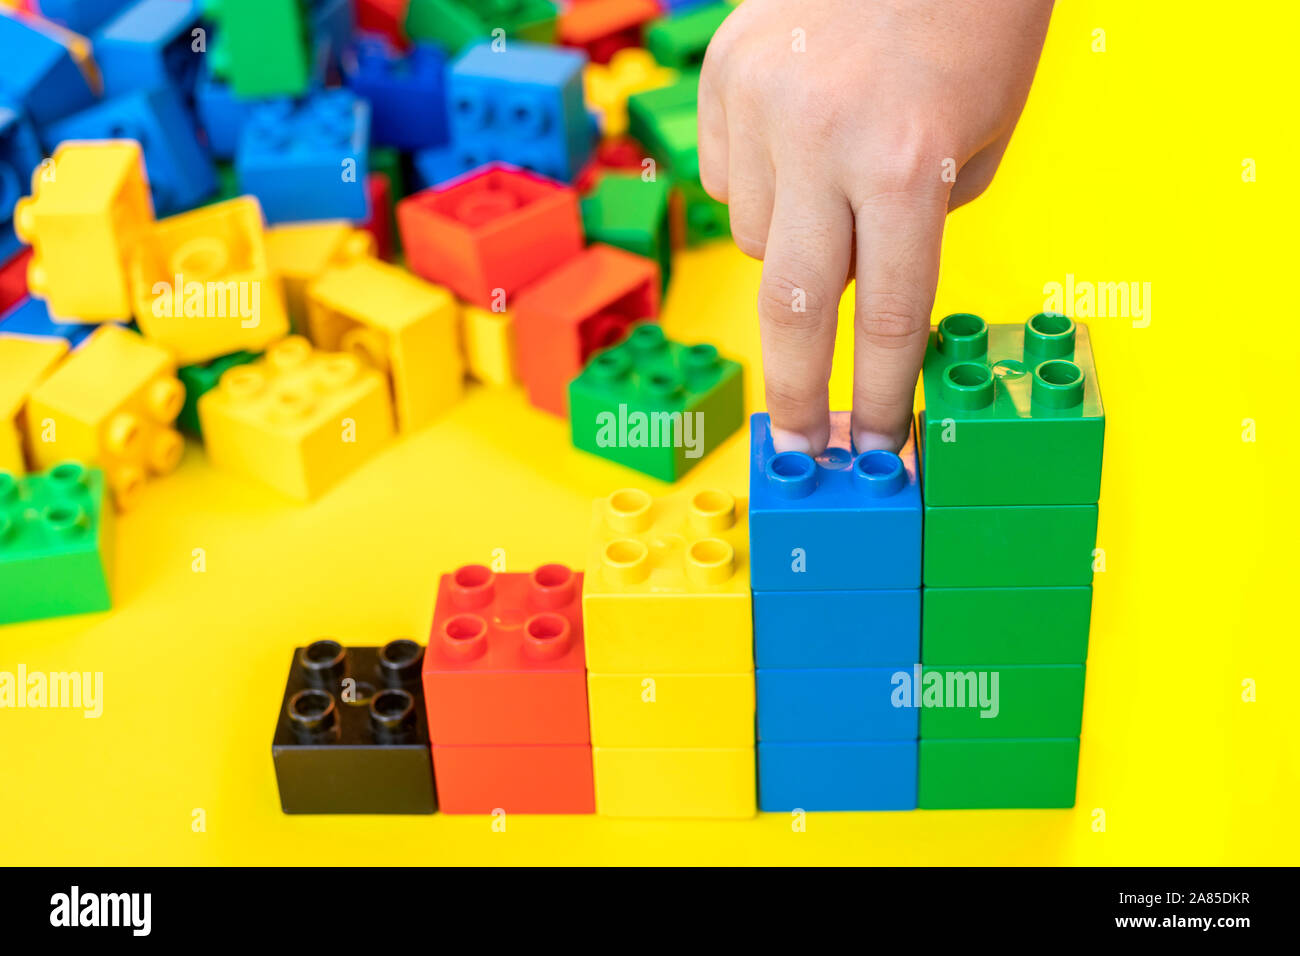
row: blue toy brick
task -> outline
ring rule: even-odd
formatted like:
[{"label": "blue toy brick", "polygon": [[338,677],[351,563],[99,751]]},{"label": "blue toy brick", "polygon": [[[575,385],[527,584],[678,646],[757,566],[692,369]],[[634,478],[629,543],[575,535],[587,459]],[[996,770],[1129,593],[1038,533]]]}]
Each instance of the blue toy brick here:
[{"label": "blue toy brick", "polygon": [[343,73],[347,86],[370,103],[371,111],[371,139],[373,145],[390,146],[405,150],[421,150],[449,144],[449,132],[446,108],[446,61],[441,51],[431,44],[417,44],[403,57],[384,37],[362,35],[343,58]]},{"label": "blue toy brick", "polygon": [[345,52],[353,40],[355,14],[352,0],[309,0],[309,21],[316,60],[315,67],[318,78],[322,80],[339,71]]},{"label": "blue toy brick", "polygon": [[755,591],[894,589],[918,588],[921,583],[922,507],[915,439],[911,433],[899,456],[882,450],[853,453],[848,412],[831,413],[830,444],[816,459],[799,452],[774,452],[768,414],[758,413],[751,417],[750,508],[751,584]]},{"label": "blue toy brick", "polygon": [[38,129],[44,125],[91,105],[95,100],[87,78],[73,58],[69,50],[50,33],[0,10],[0,49],[3,53],[4,63],[0,73],[0,99],[8,100],[28,116]]},{"label": "blue toy brick", "polygon": [[94,58],[102,73],[105,96],[111,98],[138,90],[170,88],[187,101],[193,93],[201,62],[206,52],[206,41],[197,49],[193,31],[199,27],[201,4],[195,0],[140,0],[124,10],[106,25],[93,40]]},{"label": "blue toy brick", "polygon": [[757,747],[759,806],[763,812],[818,811],[858,811],[911,810],[917,807],[918,777],[918,743],[914,741],[869,741],[865,742],[833,742],[759,743]]},{"label": "blue toy brick", "polygon": [[39,0],[39,8],[42,16],[47,19],[79,34],[88,36],[120,12],[131,0]]},{"label": "blue toy brick", "polygon": [[345,89],[321,90],[296,103],[278,99],[257,108],[244,127],[236,157],[236,170],[241,192],[258,197],[267,223],[328,219],[365,220],[368,216],[367,180],[370,107],[365,101]]},{"label": "blue toy brick", "polygon": [[11,103],[0,100],[0,263],[7,261],[18,249],[20,245],[13,232],[13,213],[18,199],[30,192],[31,175],[44,157],[34,129],[18,109]]},{"label": "blue toy brick", "polygon": [[853,741],[915,739],[919,734],[919,708],[897,691],[910,688],[914,680],[915,663],[901,663],[895,666],[868,668],[816,668],[794,669],[758,668],[755,674],[757,699],[757,738],[764,741]]},{"label": "blue toy brick", "polygon": [[237,98],[228,83],[213,76],[208,69],[203,69],[196,82],[195,105],[198,123],[204,134],[209,151],[218,160],[228,161],[235,157],[244,125],[255,110],[263,101]]},{"label": "blue toy brick", "polygon": [[42,337],[58,337],[67,340],[71,347],[76,347],[101,325],[52,321],[44,300],[25,296],[0,316],[0,333]]},{"label": "blue toy brick", "polygon": [[455,144],[451,145],[421,150],[411,154],[417,188],[425,188],[443,184],[457,177],[477,169],[478,156],[464,154]]},{"label": "blue toy brick", "polygon": [[562,181],[572,181],[586,161],[592,147],[590,118],[584,105],[582,71],[587,59],[581,52],[555,47],[547,47],[514,41],[501,52],[493,52],[490,41],[466,49],[452,65],[449,81],[452,138],[472,168],[493,160],[508,162]]},{"label": "blue toy brick", "polygon": [[218,189],[215,168],[200,144],[196,127],[177,93],[167,89],[137,91],[102,103],[46,128],[46,142],[50,152],[62,140],[124,138],[138,141],[141,145],[156,215],[163,217],[187,210],[213,194]]},{"label": "blue toy brick", "polygon": [[830,668],[882,666],[901,661],[914,661],[920,658],[921,594],[919,589],[882,589],[878,590],[753,592],[755,663],[758,668]]}]

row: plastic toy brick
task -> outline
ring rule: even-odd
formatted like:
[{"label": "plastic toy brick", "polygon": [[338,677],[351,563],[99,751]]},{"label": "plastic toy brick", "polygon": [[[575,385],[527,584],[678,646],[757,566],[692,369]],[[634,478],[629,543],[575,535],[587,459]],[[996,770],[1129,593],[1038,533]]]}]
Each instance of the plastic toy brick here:
[{"label": "plastic toy brick", "polygon": [[343,54],[351,43],[355,33],[354,0],[309,0],[309,35],[311,39],[315,64],[314,78],[317,83],[341,74]]},{"label": "plastic toy brick", "polygon": [[148,474],[163,475],[175,469],[183,450],[183,439],[172,426],[185,398],[183,388],[176,378],[173,358],[166,350],[116,325],[101,326],[38,386],[27,402],[28,447],[34,467],[46,468],[72,459],[101,467],[119,510],[130,507],[140,492]]},{"label": "plastic toy brick", "polygon": [[755,591],[754,600],[755,663],[758,668],[845,668],[882,666],[897,662],[919,660],[921,655],[922,593],[919,589],[831,591]]},{"label": "plastic toy brick", "polygon": [[1078,737],[1081,726],[1085,677],[1085,665],[1019,665],[969,663],[938,666],[928,664],[922,668],[922,701],[920,726],[922,739],[1049,737]]},{"label": "plastic toy brick", "polygon": [[[0,260],[11,260],[19,254],[19,244],[13,232],[13,221],[14,210],[26,183],[30,182],[32,172],[42,162],[43,154],[35,132],[25,117],[15,108],[0,98]],[[0,273],[0,312],[26,291],[25,279],[19,290],[17,280],[12,278],[11,265],[7,261]]]},{"label": "plastic toy brick", "polygon": [[192,364],[240,350],[259,351],[288,332],[289,324],[279,279],[270,271],[266,255],[261,216],[256,199],[241,197],[161,220],[141,238],[131,257],[130,268],[135,297],[134,317],[145,335],[172,350],[180,363]]},{"label": "plastic toy brick", "polygon": [[354,93],[368,101],[371,107],[371,138],[373,143],[408,150],[415,150],[445,145],[450,137],[446,107],[446,60],[440,49],[428,43],[418,43],[404,56],[398,53],[387,40],[374,36],[360,36],[343,57],[343,73],[346,84]]},{"label": "plastic toy brick", "polygon": [[755,688],[753,671],[734,674],[592,674],[587,675],[592,745],[599,747],[752,747],[754,743]]},{"label": "plastic toy brick", "polygon": [[72,58],[85,78],[94,96],[99,97],[103,91],[101,74],[92,54],[92,41],[87,37],[59,25],[43,17],[32,14],[25,16],[20,13],[19,18],[54,39],[68,49]]},{"label": "plastic toy brick", "polygon": [[126,6],[129,0],[40,0],[39,7],[41,15],[51,21],[77,33],[87,35],[96,30]]},{"label": "plastic toy brick", "polygon": [[698,70],[702,64],[706,49],[713,35],[734,8],[727,3],[712,3],[668,16],[654,23],[645,32],[645,46],[658,62],[669,67]]},{"label": "plastic toy brick", "polygon": [[[26,274],[29,262],[32,254],[30,248],[25,248],[0,265],[0,317],[22,300],[27,298]],[[0,226],[0,232],[6,227]]]},{"label": "plastic toy brick", "polygon": [[671,239],[669,225],[669,184],[663,179],[644,180],[639,173],[618,173],[610,172],[600,177],[593,190],[581,203],[583,230],[589,241],[609,244],[656,261],[659,265],[662,291],[666,292],[671,272]]},{"label": "plastic toy brick", "polygon": [[557,415],[566,415],[568,385],[597,350],[616,344],[636,321],[658,316],[660,283],[655,262],[610,246],[595,243],[523,291],[515,302],[518,371],[533,405]]},{"label": "plastic toy brick", "polygon": [[32,178],[32,196],[18,201],[14,221],[17,236],[35,249],[28,268],[27,281],[32,295],[46,299],[51,316],[88,322],[128,318],[132,313],[127,257],[153,224],[154,218],[139,144],[124,140],[91,143],[64,143],[57,148],[49,165],[37,169]]},{"label": "plastic toy brick", "polygon": [[537,746],[433,746],[433,754],[441,811],[452,814],[489,814],[499,812],[533,814],[589,814],[595,811],[591,746],[587,744]]},{"label": "plastic toy brick", "polygon": [[636,325],[623,343],[596,354],[569,387],[571,434],[574,446],[667,482],[677,481],[743,425],[743,380],[741,364],[720,357],[715,346],[704,344],[687,346],[667,339],[658,324]]},{"label": "plastic toy brick", "polygon": [[613,171],[634,172],[639,176],[653,163],[644,147],[629,136],[618,136],[604,139],[597,145],[595,151],[574,182],[574,188],[584,197],[593,190],[605,174]]},{"label": "plastic toy brick", "polygon": [[307,287],[308,335],[319,348],[355,353],[387,375],[391,383],[397,424],[400,431],[416,430],[438,417],[462,398],[463,374],[458,335],[459,318],[454,298],[444,289],[426,283],[403,270],[371,258],[363,258],[329,269]]},{"label": "plastic toy brick", "polygon": [[1063,315],[1039,313],[1022,325],[988,325],[976,315],[957,314],[944,317],[930,337],[923,372],[926,407],[920,420],[921,444],[927,505],[939,506],[1051,504],[1090,504],[1098,502],[1102,467],[1104,417],[1088,329]]},{"label": "plastic toy brick", "polygon": [[228,161],[235,157],[243,128],[249,117],[258,106],[260,101],[238,99],[229,84],[211,75],[210,69],[205,68],[200,72],[195,89],[195,107],[198,124],[203,131],[207,145],[212,155],[219,160]]},{"label": "plastic toy brick", "polygon": [[584,104],[582,78],[585,57],[576,51],[516,42],[497,52],[489,42],[467,48],[452,64],[449,81],[451,129],[456,148],[466,157],[465,168],[473,168],[494,160],[501,160],[562,181],[571,181],[587,159],[593,143],[591,123]]},{"label": "plastic toy brick", "polygon": [[307,16],[308,5],[301,0],[205,0],[204,15],[218,24],[209,50],[215,75],[228,79],[237,95],[244,98],[303,94],[308,87],[313,67]]},{"label": "plastic toy brick", "polygon": [[165,88],[138,91],[103,103],[64,119],[46,128],[46,142],[57,143],[66,140],[94,140],[111,138],[135,140],[141,144],[155,211],[157,215],[169,215],[193,207],[218,189],[215,168],[199,143],[197,130],[177,93]]},{"label": "plastic toy brick", "polygon": [[57,322],[51,319],[45,302],[40,299],[25,297],[0,316],[0,333],[23,336],[59,338],[67,342],[69,346],[76,347],[94,332],[101,324]]},{"label": "plastic toy brick", "polygon": [[910,681],[914,665],[904,663],[879,668],[846,668],[758,669],[755,674],[758,704],[757,735],[759,740],[781,742],[816,741],[828,742],[849,741],[915,739],[918,735],[918,707],[900,705],[897,693],[900,673]]},{"label": "plastic toy brick", "polygon": [[280,99],[256,108],[243,128],[235,160],[241,190],[258,197],[268,223],[340,218],[356,221],[367,219],[369,208],[366,185],[368,175],[369,104],[348,91],[340,89],[321,90],[294,104]]},{"label": "plastic toy brick", "polygon": [[269,485],[298,500],[314,499],[372,458],[394,434],[388,386],[382,374],[350,354],[314,352],[307,340],[293,335],[273,345],[259,361],[227,370],[216,387],[199,399],[199,416],[208,456],[214,465]]},{"label": "plastic toy brick", "polygon": [[381,36],[400,49],[405,49],[409,43],[405,30],[405,22],[411,0],[357,0],[356,9],[357,31]]},{"label": "plastic toy brick", "polygon": [[185,389],[185,402],[177,418],[177,427],[183,431],[201,438],[202,431],[198,413],[198,400],[215,386],[227,369],[255,361],[259,356],[256,352],[241,351],[200,364],[185,366],[178,369],[177,376]]},{"label": "plastic toy brick", "polygon": [[699,181],[697,120],[698,72],[686,72],[673,84],[632,94],[627,99],[628,131],[632,137],[644,145],[676,179]]},{"label": "plastic toy brick", "polygon": [[420,150],[412,154],[412,164],[415,181],[420,188],[426,188],[443,185],[456,178],[471,172],[477,168],[469,164],[480,162],[476,155],[467,156],[453,145]]},{"label": "plastic toy brick", "polygon": [[513,316],[509,311],[495,312],[464,304],[461,311],[461,339],[468,373],[477,380],[487,385],[504,386],[514,384],[518,379],[514,362],[514,329]]},{"label": "plastic toy brick", "polygon": [[558,19],[557,38],[560,43],[583,50],[594,64],[606,64],[621,50],[641,46],[643,27],[661,14],[656,0],[585,0],[567,7]]},{"label": "plastic toy brick", "polygon": [[582,224],[577,197],[572,189],[519,170],[495,165],[439,189],[422,191],[397,203],[397,216],[410,268],[424,278],[450,287],[458,296],[484,308],[500,307],[502,301],[580,253],[583,248]]},{"label": "plastic toy brick", "polygon": [[538,745],[587,744],[590,740],[584,658],[583,623],[580,606],[582,575],[556,563],[530,573],[496,574],[481,565],[467,565],[441,578],[423,675],[432,739],[437,745]]},{"label": "plastic toy brick", "polygon": [[1079,751],[1079,738],[1055,739],[982,739],[922,740],[920,746],[918,806],[924,809],[1052,808],[1074,807]]},{"label": "plastic toy brick", "polygon": [[405,22],[406,33],[414,39],[435,41],[442,47],[455,53],[470,43],[490,37],[492,29],[503,29],[508,37],[538,43],[552,43],[555,38],[557,14],[556,5],[546,0],[494,0],[490,3],[470,3],[463,0],[410,0]]},{"label": "plastic toy brick", "polygon": [[755,749],[751,746],[740,748],[593,748],[597,813],[605,816],[663,818],[749,818],[756,813],[755,772]]},{"label": "plastic toy brick", "polygon": [[678,75],[676,71],[659,65],[648,51],[634,47],[618,50],[608,60],[590,63],[584,70],[584,85],[587,102],[599,112],[602,132],[606,136],[620,136],[626,134],[628,126],[627,100],[632,94],[665,86],[675,81]]},{"label": "plastic toy brick", "polygon": [[110,98],[141,90],[170,89],[186,102],[194,90],[205,48],[195,49],[194,31],[199,25],[201,3],[188,0],[140,0],[126,7],[97,34],[94,40],[94,55],[103,77],[105,95]]},{"label": "plastic toy brick", "polygon": [[8,100],[26,114],[37,128],[93,104],[94,95],[88,80],[67,45],[59,40],[53,28],[44,30],[35,18],[24,17],[15,12],[0,10],[0,49],[5,51],[5,67],[0,73],[0,100]]},{"label": "plastic toy brick", "polygon": [[682,180],[675,183],[677,191],[682,198],[685,233],[683,245],[694,246],[700,243],[730,236],[729,207],[706,194],[698,179]]},{"label": "plastic toy brick", "polygon": [[911,436],[898,455],[878,449],[855,454],[850,435],[850,413],[834,411],[830,416],[829,448],[815,459],[801,452],[774,452],[767,413],[751,416],[750,495],[750,537],[754,590],[816,590],[895,589],[921,586],[921,500],[915,445]]},{"label": "plastic toy brick", "polygon": [[624,489],[594,503],[591,539],[583,597],[588,669],[598,674],[737,673],[753,669],[751,600],[745,503],[715,489],[655,498],[638,489]]},{"label": "plastic toy brick", "polygon": [[917,805],[918,743],[914,741],[802,742],[776,743],[763,741],[757,746],[759,806],[763,812],[820,811],[878,811],[915,809]]},{"label": "plastic toy brick", "polygon": [[22,476],[26,471],[23,441],[26,430],[23,413],[26,400],[34,389],[64,357],[68,350],[68,343],[58,338],[32,338],[6,334],[0,323],[0,471]]},{"label": "plastic toy brick", "polygon": [[0,470],[0,576],[6,584],[0,591],[0,624],[108,610],[115,558],[114,512],[107,504],[103,474],[75,463],[63,463],[44,473],[21,478]]},{"label": "plastic toy brick", "polygon": [[1092,587],[1023,588],[925,588],[923,594],[921,661],[930,664],[963,663],[973,661],[997,661],[1012,664],[1039,664],[1084,663],[1087,654],[1092,596]]},{"label": "plastic toy brick", "polygon": [[301,333],[307,329],[307,288],[310,282],[332,268],[375,254],[374,237],[344,221],[324,221],[281,225],[267,229],[264,236],[267,262],[271,272],[280,278],[293,330]]},{"label": "plastic toy brick", "polygon": [[437,810],[434,781],[420,673],[422,649],[416,642],[400,638],[380,647],[344,647],[335,640],[323,639],[295,650],[272,745],[272,754],[283,813],[314,813],[427,814]]},{"label": "plastic toy brick", "polygon": [[1098,516],[1097,505],[945,507],[925,507],[923,583],[928,587],[1062,587],[1091,585]]}]

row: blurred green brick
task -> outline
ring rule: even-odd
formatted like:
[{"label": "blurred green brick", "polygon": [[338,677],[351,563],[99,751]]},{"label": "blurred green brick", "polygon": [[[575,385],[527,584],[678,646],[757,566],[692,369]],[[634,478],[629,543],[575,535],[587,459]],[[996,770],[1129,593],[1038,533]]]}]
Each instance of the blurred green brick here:
[{"label": "blurred green brick", "polygon": [[1043,739],[922,739],[919,744],[919,776],[918,807],[922,809],[983,809],[1068,808],[1074,806],[1079,752],[1079,738],[1047,738]]},{"label": "blurred green brick", "polygon": [[645,46],[660,64],[674,68],[698,70],[702,64],[706,49],[713,35],[733,9],[727,3],[715,3],[695,7],[659,20],[647,27],[645,34]]},{"label": "blurred green brick", "polygon": [[710,197],[697,180],[677,183],[683,201],[686,245],[692,246],[715,239],[727,238],[730,234],[729,209],[727,205]]},{"label": "blurred green brick", "polygon": [[601,177],[596,187],[581,203],[584,232],[589,242],[599,242],[619,247],[659,263],[662,289],[667,290],[671,269],[671,241],[669,223],[670,186],[662,177],[647,181],[638,173],[608,172]]},{"label": "blurred green brick", "polygon": [[927,587],[1062,587],[1091,585],[1098,516],[1098,505],[1024,506],[932,507],[926,502],[924,517],[923,542],[923,583]]},{"label": "blurred green brick", "polygon": [[177,427],[186,433],[202,438],[202,433],[197,407],[200,397],[214,387],[227,369],[254,361],[261,354],[247,351],[238,351],[204,363],[180,367],[176,374],[185,389],[185,401],[176,421]]},{"label": "blurred green brick", "polygon": [[1086,667],[1081,664],[1045,665],[1013,665],[989,663],[966,663],[922,666],[922,696],[920,714],[920,739],[980,738],[1075,737],[1080,735]]},{"label": "blurred green brick", "polygon": [[1088,651],[1092,587],[1027,587],[969,588],[925,588],[922,592],[922,625],[921,660],[927,664],[958,664],[973,661],[998,661],[1010,664],[1043,664],[1084,663]]},{"label": "blurred green brick", "polygon": [[557,7],[547,0],[479,0],[472,4],[456,0],[410,0],[405,21],[406,33],[411,39],[435,42],[453,56],[466,46],[474,42],[491,38],[493,29],[504,29],[506,36],[532,42],[548,44],[556,41]]},{"label": "blurred green brick", "polygon": [[646,147],[650,154],[677,179],[699,180],[697,114],[698,72],[685,73],[675,82],[666,86],[633,94],[628,100],[629,134]]},{"label": "blurred green brick", "polygon": [[306,92],[311,76],[313,58],[306,4],[301,0],[204,0],[204,15],[217,24],[209,56],[214,75],[227,80],[236,95],[242,98],[299,95]]}]

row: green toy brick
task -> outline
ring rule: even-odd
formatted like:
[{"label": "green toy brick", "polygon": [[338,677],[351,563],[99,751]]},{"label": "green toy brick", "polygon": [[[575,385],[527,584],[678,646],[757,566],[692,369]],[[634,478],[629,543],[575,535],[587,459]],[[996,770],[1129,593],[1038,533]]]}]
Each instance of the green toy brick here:
[{"label": "green toy brick", "polygon": [[938,506],[1029,504],[1092,504],[1099,500],[1103,448],[1104,416],[1088,329],[1063,315],[1040,313],[1023,324],[988,325],[978,315],[956,314],[945,317],[931,333],[923,369],[925,405],[920,421],[923,486],[927,504]]},{"label": "green toy brick", "polygon": [[471,43],[492,37],[495,29],[503,29],[507,37],[538,43],[553,43],[556,35],[557,7],[547,0],[481,0],[472,4],[456,0],[410,0],[405,21],[406,33],[411,39],[436,42],[452,56]]},{"label": "green toy brick", "polygon": [[720,357],[713,345],[684,345],[667,339],[658,324],[636,325],[624,342],[594,355],[582,373],[570,383],[569,402],[573,445],[666,482],[676,481],[743,424],[743,372],[739,363]]},{"label": "green toy brick", "polygon": [[114,512],[106,496],[106,485],[102,471],[71,462],[58,465],[48,471],[19,478],[7,472],[0,472],[0,624],[107,610],[111,607],[111,584],[114,560]]},{"label": "green toy brick", "polygon": [[241,351],[216,358],[206,363],[179,367],[177,376],[185,388],[185,401],[176,420],[177,427],[189,434],[201,438],[202,432],[197,407],[200,397],[214,387],[227,369],[251,362],[259,357],[259,353]]},{"label": "green toy brick", "polygon": [[1081,730],[1085,668],[1082,664],[1052,665],[962,664],[922,666],[922,697],[920,715],[920,739],[1055,737],[1078,737]]},{"label": "green toy brick", "polygon": [[918,806],[923,809],[983,809],[1068,808],[1074,806],[1080,741],[1076,738],[1044,739],[969,739],[921,740],[919,746],[919,779]]},{"label": "green toy brick", "polygon": [[1067,587],[971,588],[925,588],[922,592],[922,626],[921,661],[927,664],[965,663],[971,661],[999,661],[1010,664],[1043,664],[1084,663],[1087,655],[1092,594],[1092,587]]},{"label": "green toy brick", "polygon": [[696,7],[657,21],[647,28],[645,34],[645,46],[660,64],[677,69],[700,69],[706,49],[713,35],[733,9],[728,3],[716,3]]},{"label": "green toy brick", "polygon": [[644,146],[657,161],[677,179],[699,181],[698,156],[697,103],[699,73],[685,73],[675,82],[666,86],[633,94],[628,100],[629,134]]},{"label": "green toy brick", "polygon": [[647,181],[638,173],[609,172],[601,177],[595,189],[581,204],[584,232],[588,241],[614,245],[659,263],[662,289],[667,288],[671,270],[671,244],[669,226],[669,185],[663,177]]},{"label": "green toy brick", "polygon": [[715,200],[706,193],[699,182],[695,181],[683,181],[677,185],[683,198],[686,229],[686,240],[689,247],[700,243],[729,236],[730,232],[728,206]]},{"label": "green toy brick", "polygon": [[301,0],[205,0],[204,9],[206,17],[217,24],[210,56],[214,74],[228,80],[235,94],[241,98],[298,95],[306,92],[311,77],[312,55],[305,3]]},{"label": "green toy brick", "polygon": [[944,507],[932,507],[926,504],[923,537],[923,582],[926,587],[1063,587],[1091,585],[1098,516],[1097,505]]}]

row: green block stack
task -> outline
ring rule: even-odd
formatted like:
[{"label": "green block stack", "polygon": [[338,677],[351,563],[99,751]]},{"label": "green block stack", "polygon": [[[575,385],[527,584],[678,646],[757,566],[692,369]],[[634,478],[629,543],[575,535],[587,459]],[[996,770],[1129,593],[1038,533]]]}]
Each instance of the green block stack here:
[{"label": "green block stack", "polygon": [[971,313],[950,315],[931,334],[923,370],[925,405],[919,423],[925,515],[923,561],[922,686],[945,690],[921,707],[920,808],[1067,807],[1074,804],[1101,475],[1104,417],[1088,330],[1065,316],[1041,312],[1023,325],[990,325]]}]

